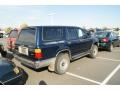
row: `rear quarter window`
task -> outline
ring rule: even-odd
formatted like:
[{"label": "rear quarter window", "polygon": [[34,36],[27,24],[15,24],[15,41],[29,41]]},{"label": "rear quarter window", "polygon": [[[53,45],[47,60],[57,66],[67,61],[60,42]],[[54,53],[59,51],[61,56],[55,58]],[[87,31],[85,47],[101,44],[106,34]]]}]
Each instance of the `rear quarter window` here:
[{"label": "rear quarter window", "polygon": [[51,28],[45,27],[47,28],[43,28],[43,41],[53,41],[62,39],[62,29],[60,28]]}]

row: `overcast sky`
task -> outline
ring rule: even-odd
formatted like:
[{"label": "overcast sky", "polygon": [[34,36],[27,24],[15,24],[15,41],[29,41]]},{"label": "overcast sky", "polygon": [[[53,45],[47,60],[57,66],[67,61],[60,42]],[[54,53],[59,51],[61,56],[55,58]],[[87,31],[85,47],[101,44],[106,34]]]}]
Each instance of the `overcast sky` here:
[{"label": "overcast sky", "polygon": [[[4,28],[5,27],[11,26],[12,27],[17,27],[21,24],[23,23],[27,23],[29,25],[33,25],[31,26],[38,25],[52,25],[50,24],[57,25],[64,25],[79,26],[84,27],[82,26],[91,27],[105,27],[103,26],[112,27],[120,27],[120,6],[87,6],[83,5],[75,6],[77,5],[72,6],[68,5],[64,6],[63,5],[53,6],[48,5],[44,6],[45,5],[41,5],[37,6],[0,6],[0,27]],[[53,15],[52,16],[49,14],[53,13]]]}]

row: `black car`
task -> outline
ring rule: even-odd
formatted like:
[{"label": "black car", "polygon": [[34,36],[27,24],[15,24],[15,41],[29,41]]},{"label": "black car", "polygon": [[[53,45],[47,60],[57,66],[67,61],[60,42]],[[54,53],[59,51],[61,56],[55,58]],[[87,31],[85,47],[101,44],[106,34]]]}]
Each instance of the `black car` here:
[{"label": "black car", "polygon": [[35,69],[48,66],[48,68],[50,71],[54,71],[59,74],[62,74],[66,72],[69,66],[70,61],[75,60],[83,56],[88,55],[92,57],[93,58],[95,58],[98,52],[98,47],[97,49],[98,42],[95,38],[91,36],[91,34],[87,31],[79,27],[69,26],[31,26],[33,27],[29,27],[22,29],[19,35],[15,45],[15,58],[16,58],[22,63],[25,65],[26,65]]},{"label": "black car", "polygon": [[28,77],[27,73],[22,69],[16,66],[13,62],[9,61],[4,58],[0,58],[0,85],[21,85],[25,84]]},{"label": "black car", "polygon": [[119,38],[116,33],[115,33],[111,31],[98,31],[100,32],[96,32],[95,36],[96,34],[96,36],[99,40],[99,48],[107,49],[107,50],[111,52],[115,46],[116,47],[119,46],[120,48],[120,42]]}]

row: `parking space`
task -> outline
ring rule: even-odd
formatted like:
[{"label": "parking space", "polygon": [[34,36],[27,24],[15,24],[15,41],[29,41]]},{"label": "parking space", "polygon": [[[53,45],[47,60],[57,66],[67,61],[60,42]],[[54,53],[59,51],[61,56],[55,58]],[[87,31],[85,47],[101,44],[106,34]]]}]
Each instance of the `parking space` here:
[{"label": "parking space", "polygon": [[[102,82],[104,79],[111,71],[112,70],[118,65],[118,62],[116,62],[104,61],[100,59],[94,60],[96,59],[92,60],[88,58],[89,59],[85,58],[84,57],[83,61],[79,61],[81,60],[74,62],[76,63],[71,64],[69,72],[73,73],[77,75],[83,76],[87,78],[89,78],[96,81]],[[79,67],[78,65],[79,62]]]},{"label": "parking space", "polygon": [[[109,52],[107,51],[101,50],[98,55],[97,58],[93,59],[92,59],[88,57],[84,57],[79,59],[80,60],[73,61],[70,65],[69,70],[63,75],[59,75],[53,72],[50,72],[46,69],[48,68],[43,68],[36,71],[32,69],[20,64],[20,62],[15,59],[13,59],[16,65],[22,68],[26,71],[28,75],[28,79],[26,83],[28,85],[38,85],[42,79],[44,81],[49,85],[100,85],[105,84],[116,85],[120,85],[120,78],[119,80],[120,72],[120,49],[119,47],[115,47],[117,48],[114,48],[113,52]],[[1,41],[3,41],[2,39]]]},{"label": "parking space", "polygon": [[119,47],[115,47],[117,48],[113,48],[115,49],[111,52],[103,50],[100,50],[100,53],[98,53],[98,58],[104,59],[108,60],[107,59],[115,61],[118,60],[119,62],[120,58],[119,55],[120,57],[120,51]]},{"label": "parking space", "polygon": [[119,80],[120,75],[120,71],[119,69],[116,73],[110,80],[107,84],[114,85],[118,85],[119,84],[120,86],[120,78]]}]

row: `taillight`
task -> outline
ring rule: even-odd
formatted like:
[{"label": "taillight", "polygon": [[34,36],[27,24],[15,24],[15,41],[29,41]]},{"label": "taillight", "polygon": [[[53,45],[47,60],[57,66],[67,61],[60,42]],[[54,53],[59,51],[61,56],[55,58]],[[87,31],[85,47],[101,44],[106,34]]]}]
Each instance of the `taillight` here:
[{"label": "taillight", "polygon": [[102,39],[103,42],[107,42],[110,41],[106,38]]},{"label": "taillight", "polygon": [[37,59],[41,59],[43,57],[41,49],[35,49],[35,52],[34,57]]}]

